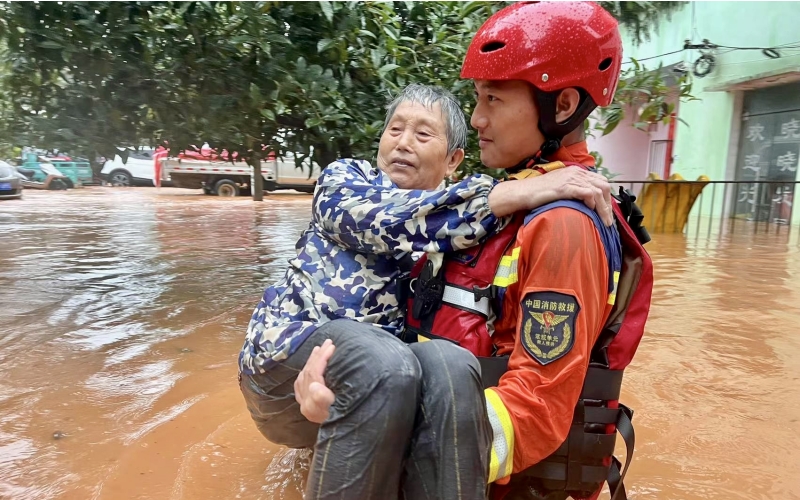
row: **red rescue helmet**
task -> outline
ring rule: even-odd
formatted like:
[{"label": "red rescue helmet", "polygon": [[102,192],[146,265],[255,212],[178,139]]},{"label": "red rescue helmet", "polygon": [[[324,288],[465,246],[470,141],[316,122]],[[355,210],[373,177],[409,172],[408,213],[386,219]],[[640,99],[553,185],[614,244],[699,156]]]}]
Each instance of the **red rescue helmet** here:
[{"label": "red rescue helmet", "polygon": [[[618,83],[622,58],[622,43],[617,21],[595,2],[520,2],[500,10],[483,24],[471,42],[461,70],[461,78],[493,80],[523,80],[533,84],[540,116],[539,127],[547,140],[558,141],[581,124],[597,106],[608,106],[612,101]],[[555,123],[555,103],[560,91],[575,86],[581,93],[581,101],[574,115],[564,123]]]}]

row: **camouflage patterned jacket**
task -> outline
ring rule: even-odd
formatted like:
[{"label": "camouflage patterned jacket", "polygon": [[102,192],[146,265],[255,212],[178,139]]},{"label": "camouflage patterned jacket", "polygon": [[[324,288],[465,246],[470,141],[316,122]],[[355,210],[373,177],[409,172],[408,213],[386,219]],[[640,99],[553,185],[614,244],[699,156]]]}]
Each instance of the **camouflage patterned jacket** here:
[{"label": "camouflage patterned jacket", "polygon": [[417,258],[423,252],[442,252],[459,250],[473,246],[483,237],[504,227],[509,219],[494,217],[488,205],[488,193],[497,181],[488,176],[476,175],[445,188],[427,191],[398,189],[388,177],[367,161],[347,159],[332,163],[320,174],[313,200],[313,221],[297,242],[297,256],[289,260],[289,266],[282,280],[266,289],[251,318],[244,345],[239,357],[240,370],[245,374],[262,373],[272,365],[285,359],[321,324],[338,318],[348,318],[373,324],[397,335],[402,328],[402,313],[397,296],[397,283],[410,267],[408,260]]}]

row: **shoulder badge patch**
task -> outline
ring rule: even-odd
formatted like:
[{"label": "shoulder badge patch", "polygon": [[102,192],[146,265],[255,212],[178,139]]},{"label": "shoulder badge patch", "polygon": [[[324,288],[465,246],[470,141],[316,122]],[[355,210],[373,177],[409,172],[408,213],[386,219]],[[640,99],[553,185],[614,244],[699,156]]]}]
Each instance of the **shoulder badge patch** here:
[{"label": "shoulder badge patch", "polygon": [[571,350],[574,342],[575,321],[580,309],[575,296],[554,292],[535,292],[526,294],[521,303],[521,310],[522,314],[521,343],[527,352],[537,361],[544,366],[562,357]]}]

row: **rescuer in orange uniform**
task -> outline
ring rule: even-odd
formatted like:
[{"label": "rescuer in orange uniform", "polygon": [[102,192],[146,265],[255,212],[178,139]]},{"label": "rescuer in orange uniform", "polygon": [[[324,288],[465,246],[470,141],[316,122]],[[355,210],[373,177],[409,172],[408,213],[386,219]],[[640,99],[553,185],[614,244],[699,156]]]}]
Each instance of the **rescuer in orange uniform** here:
[{"label": "rescuer in orange uniform", "polygon": [[[594,346],[614,303],[618,272],[607,258],[619,241],[585,211],[559,205],[530,214],[517,232],[516,240],[501,261],[494,284],[504,290],[493,339],[498,356],[509,355],[508,369],[496,386],[486,389],[487,408],[494,432],[489,481],[504,484],[511,475],[526,470],[552,454],[566,440]],[[519,176],[537,172],[537,165],[559,161],[594,166],[594,159],[588,152],[582,124],[596,106],[610,105],[618,80],[623,49],[616,21],[597,4],[586,2],[518,3],[499,11],[482,26],[470,45],[460,76],[474,80],[477,102],[470,123],[479,132],[482,163],[490,168],[507,169]]]},{"label": "rescuer in orange uniform", "polygon": [[[632,438],[629,410],[617,406],[623,371],[637,349],[649,307],[653,269],[633,217],[632,200],[621,195],[620,206],[595,207],[595,212],[576,201],[558,201],[515,216],[507,227],[474,250],[432,255],[419,261],[411,275],[411,297],[405,320],[405,341],[454,342],[480,358],[488,418],[493,434],[487,483],[492,483],[492,498],[552,500],[596,497],[603,483],[608,480],[616,500],[625,498],[621,482],[625,472],[613,458],[615,429]],[[583,133],[583,122],[597,106],[610,105],[617,86],[623,49],[616,21],[597,4],[588,2],[515,3],[494,15],[479,29],[468,50],[460,76],[474,80],[477,102],[470,122],[479,133],[482,163],[487,167],[507,170],[513,180],[542,174],[572,163],[593,167]],[[443,458],[434,449],[426,463],[435,471]],[[483,474],[482,462],[476,460],[466,473]],[[601,217],[616,214],[616,225],[606,226]],[[504,210],[497,197],[493,210]],[[633,441],[626,438],[630,457]],[[442,357],[442,364],[458,362]],[[483,368],[501,366],[494,372]],[[477,498],[459,494],[464,500]]]}]

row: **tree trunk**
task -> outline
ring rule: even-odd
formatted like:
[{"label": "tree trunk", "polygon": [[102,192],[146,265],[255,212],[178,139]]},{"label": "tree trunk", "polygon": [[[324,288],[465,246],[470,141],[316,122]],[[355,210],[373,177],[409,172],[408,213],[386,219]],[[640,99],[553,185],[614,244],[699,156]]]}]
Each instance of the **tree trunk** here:
[{"label": "tree trunk", "polygon": [[262,174],[260,152],[254,150],[250,160],[253,171],[253,186],[251,186],[253,201],[263,201],[263,178]]},{"label": "tree trunk", "polygon": [[88,161],[93,173],[93,177],[100,179],[99,178],[100,173],[104,165],[96,162],[97,155],[97,151],[93,148],[89,152],[89,156]]},{"label": "tree trunk", "polygon": [[336,151],[332,151],[328,144],[320,142],[314,144],[314,159],[320,167],[324,169],[328,165],[339,158]]},{"label": "tree trunk", "polygon": [[338,141],[338,147],[339,151],[337,156],[340,158],[353,158],[352,148],[347,138],[343,138]]}]

